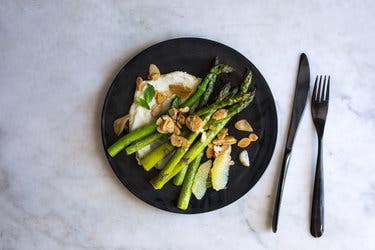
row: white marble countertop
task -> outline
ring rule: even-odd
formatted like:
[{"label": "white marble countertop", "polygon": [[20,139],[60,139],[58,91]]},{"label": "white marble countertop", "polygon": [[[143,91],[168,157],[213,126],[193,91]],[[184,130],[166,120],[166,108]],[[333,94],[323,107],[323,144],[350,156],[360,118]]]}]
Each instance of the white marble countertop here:
[{"label": "white marble countertop", "polygon": [[[22,1],[4,0],[0,5],[0,249],[217,249],[375,249],[375,153],[375,103],[374,99],[375,67],[375,5],[374,1],[244,1],[217,1],[214,5],[204,1]],[[182,36],[197,36],[219,41],[239,50],[259,68],[268,82],[276,100],[279,118],[279,132],[276,150],[268,169],[255,187],[240,200],[220,210],[200,215],[182,215],[165,212],[152,207],[137,199],[120,184],[107,163],[102,148],[99,122],[104,96],[114,76],[127,60],[146,47],[156,42]],[[331,100],[326,132],[324,153],[326,204],[325,232],[322,238],[316,239],[309,234],[309,221],[314,170],[317,144],[308,105],[297,136],[284,192],[278,234],[273,234],[270,229],[271,208],[294,87],[299,52],[305,52],[309,56],[312,74],[330,74],[332,78]]]}]

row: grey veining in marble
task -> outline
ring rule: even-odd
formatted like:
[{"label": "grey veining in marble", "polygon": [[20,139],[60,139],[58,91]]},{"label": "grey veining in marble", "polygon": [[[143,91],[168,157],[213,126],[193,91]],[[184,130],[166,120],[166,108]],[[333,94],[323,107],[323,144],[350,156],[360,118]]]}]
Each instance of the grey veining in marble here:
[{"label": "grey veining in marble", "polygon": [[[374,99],[375,67],[375,2],[371,0],[363,1],[292,1],[216,1],[214,10],[210,1],[113,1],[30,1],[2,0],[0,7],[0,249],[135,249],[217,249],[375,249],[375,153],[375,103]],[[163,212],[147,205],[128,192],[115,177],[105,159],[100,139],[99,119],[104,97],[110,83],[123,64],[140,51],[155,42],[182,36],[197,36],[216,40],[237,49],[255,63],[269,83],[276,99],[279,118],[279,134],[275,154],[266,173],[254,189],[237,202],[223,209],[206,214],[187,216]],[[278,233],[274,235],[270,229],[271,208],[289,113],[300,51],[309,55],[312,74],[330,74],[332,81],[331,101],[327,124],[324,150],[326,205],[326,231],[321,239],[313,239],[309,232],[309,219],[316,148],[316,141],[308,105],[296,139],[283,198]]]}]

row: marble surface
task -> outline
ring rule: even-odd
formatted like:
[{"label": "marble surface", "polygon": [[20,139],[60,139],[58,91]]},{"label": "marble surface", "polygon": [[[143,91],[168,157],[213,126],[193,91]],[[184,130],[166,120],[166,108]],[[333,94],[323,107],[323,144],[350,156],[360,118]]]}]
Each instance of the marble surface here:
[{"label": "marble surface", "polygon": [[[375,103],[374,99],[375,43],[375,2],[371,0],[363,1],[218,1],[213,5],[207,1],[34,1],[2,0],[0,6],[0,249],[200,249],[375,249],[375,153]],[[276,100],[279,118],[279,132],[276,150],[268,169],[257,185],[241,199],[232,205],[211,213],[188,216],[168,213],[149,206],[136,198],[121,185],[114,175],[105,158],[101,144],[99,120],[105,94],[114,76],[126,61],[146,47],[156,42],[182,36],[196,36],[216,40],[237,49],[255,63],[269,83]],[[270,229],[271,208],[289,113],[298,60],[299,52],[305,52],[309,56],[312,74],[330,74],[332,78],[331,100],[326,132],[324,153],[326,204],[326,230],[322,238],[316,239],[309,234],[309,221],[314,167],[317,144],[308,105],[296,140],[285,188],[278,233],[274,235]]]}]

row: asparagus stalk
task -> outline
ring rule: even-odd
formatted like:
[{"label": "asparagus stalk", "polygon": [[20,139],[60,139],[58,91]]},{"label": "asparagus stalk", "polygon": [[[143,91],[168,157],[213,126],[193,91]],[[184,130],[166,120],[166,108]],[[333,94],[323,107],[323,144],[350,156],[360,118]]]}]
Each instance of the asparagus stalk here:
[{"label": "asparagus stalk", "polygon": [[126,148],[125,150],[128,155],[132,154],[138,151],[144,147],[162,138],[166,138],[168,136],[165,134],[158,133],[154,133],[148,136],[139,141],[137,141]]},{"label": "asparagus stalk", "polygon": [[173,151],[174,147],[170,142],[166,142],[161,145],[153,150],[143,158],[141,159],[141,163],[144,169],[147,171],[151,170],[158,162],[166,157],[169,153]]},{"label": "asparagus stalk", "polygon": [[246,100],[246,101],[233,105],[229,110],[229,115],[225,118],[220,120],[221,122],[217,124],[216,128],[214,130],[210,130],[207,134],[207,139],[203,142],[198,141],[191,146],[187,151],[181,160],[174,168],[170,168],[166,169],[166,167],[154,178],[150,182],[155,189],[160,189],[172,178],[180,172],[180,171],[194,160],[200,152],[204,151],[205,147],[215,138],[218,133],[222,130],[232,117],[241,111],[248,106],[251,100]]},{"label": "asparagus stalk", "polygon": [[244,78],[243,82],[241,86],[240,92],[242,93],[246,93],[249,89],[252,79],[252,72],[249,70],[247,70],[247,71]]},{"label": "asparagus stalk", "polygon": [[188,206],[190,199],[192,191],[192,187],[194,179],[202,158],[204,154],[204,152],[203,151],[198,154],[198,155],[190,164],[187,169],[187,170],[183,183],[179,197],[177,205],[177,207],[183,210],[186,210]]}]

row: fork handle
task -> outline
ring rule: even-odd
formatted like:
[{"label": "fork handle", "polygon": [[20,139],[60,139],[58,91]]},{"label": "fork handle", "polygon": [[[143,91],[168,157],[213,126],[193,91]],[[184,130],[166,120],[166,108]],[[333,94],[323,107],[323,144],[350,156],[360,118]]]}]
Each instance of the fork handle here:
[{"label": "fork handle", "polygon": [[311,222],[311,226],[310,230],[312,235],[315,237],[319,237],[323,234],[324,228],[324,188],[323,167],[323,163],[322,159],[323,155],[322,150],[322,138],[319,138],[318,143],[318,152],[316,169],[315,176],[313,196],[312,207]]}]

